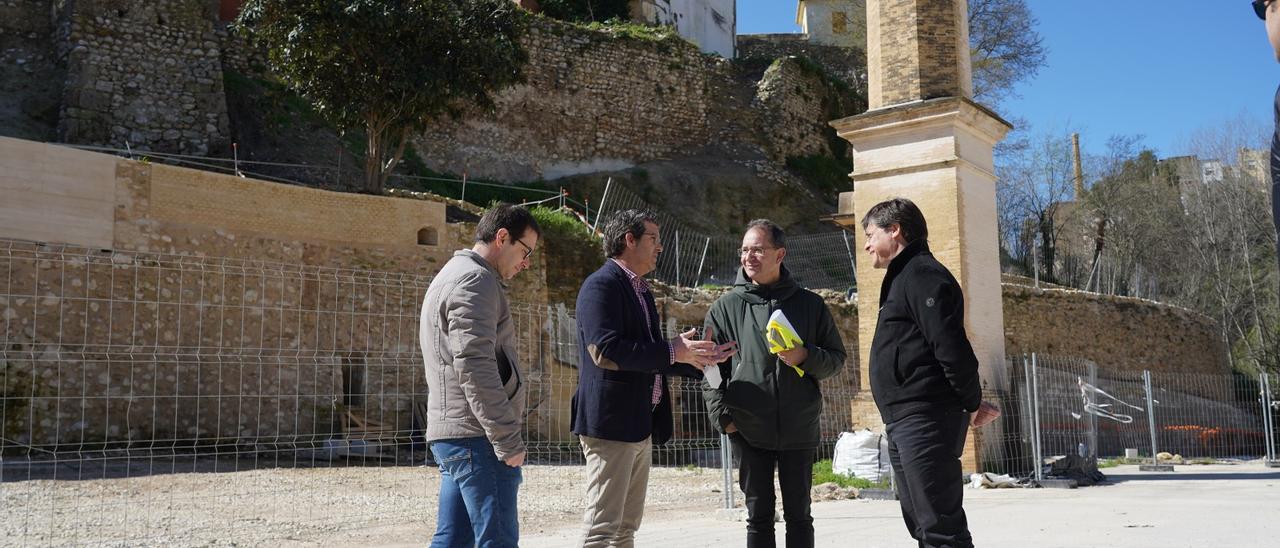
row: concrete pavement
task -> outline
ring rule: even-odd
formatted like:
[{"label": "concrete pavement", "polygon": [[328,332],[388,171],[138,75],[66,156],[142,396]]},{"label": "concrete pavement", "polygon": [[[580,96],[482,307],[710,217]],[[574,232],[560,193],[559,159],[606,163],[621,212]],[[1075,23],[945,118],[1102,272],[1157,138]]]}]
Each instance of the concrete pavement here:
[{"label": "concrete pavement", "polygon": [[[1238,465],[1184,465],[1169,473],[1140,472],[1135,465],[1104,469],[1110,481],[1105,485],[1075,489],[1038,489],[966,490],[965,506],[977,546],[1003,548],[1046,547],[1219,548],[1280,546],[1280,468],[1266,468],[1256,461]],[[850,501],[815,503],[813,509],[817,546],[908,548],[916,545],[904,528],[896,501]],[[637,546],[669,548],[684,547],[737,546],[745,545],[744,523],[717,520],[711,507],[703,516],[671,519],[646,519],[637,536]],[[580,529],[573,527],[534,537],[521,538],[521,546],[532,548],[573,546]],[[783,545],[784,524],[778,524],[779,546]]]}]

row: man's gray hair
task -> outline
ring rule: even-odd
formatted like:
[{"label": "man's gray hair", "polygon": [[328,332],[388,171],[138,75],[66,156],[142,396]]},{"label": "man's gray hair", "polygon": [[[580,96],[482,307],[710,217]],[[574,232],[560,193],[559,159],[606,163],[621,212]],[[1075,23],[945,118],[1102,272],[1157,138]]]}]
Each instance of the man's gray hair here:
[{"label": "man's gray hair", "polygon": [[639,241],[645,233],[645,222],[657,223],[656,215],[652,211],[635,209],[619,210],[609,217],[602,228],[603,242],[603,250],[606,258],[614,258],[620,256],[626,249],[626,235],[631,234],[635,240]]}]

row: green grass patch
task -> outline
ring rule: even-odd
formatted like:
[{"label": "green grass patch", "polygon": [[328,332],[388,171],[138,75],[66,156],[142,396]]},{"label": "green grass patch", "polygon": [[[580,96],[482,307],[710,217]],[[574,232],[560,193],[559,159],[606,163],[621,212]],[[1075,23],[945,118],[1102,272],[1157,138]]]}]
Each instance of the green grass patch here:
[{"label": "green grass patch", "polygon": [[575,24],[588,30],[602,32],[616,38],[653,42],[661,42],[680,37],[673,26],[654,26],[627,22],[616,19],[612,19],[604,22],[576,23]]},{"label": "green grass patch", "polygon": [[814,463],[813,468],[813,485],[831,482],[843,487],[852,487],[860,489],[875,488],[888,488],[888,482],[874,482],[864,479],[835,473],[832,468],[832,460],[821,460]]},{"label": "green grass patch", "polygon": [[554,237],[561,240],[577,240],[594,246],[596,242],[588,228],[576,217],[557,209],[539,206],[535,206],[529,210],[538,223],[546,238]]},{"label": "green grass patch", "polygon": [[1130,459],[1128,458],[1119,457],[1115,458],[1098,458],[1098,469],[1116,467],[1122,465],[1137,465],[1147,463],[1151,459],[1141,458],[1136,458]]}]

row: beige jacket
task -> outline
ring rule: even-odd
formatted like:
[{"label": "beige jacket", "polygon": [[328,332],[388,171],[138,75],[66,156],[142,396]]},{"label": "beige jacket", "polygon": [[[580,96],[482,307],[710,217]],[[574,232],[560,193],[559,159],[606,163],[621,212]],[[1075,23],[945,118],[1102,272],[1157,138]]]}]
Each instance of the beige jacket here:
[{"label": "beige jacket", "polygon": [[[507,298],[498,273],[478,254],[470,250],[459,250],[428,286],[420,319],[420,338],[429,388],[426,441],[484,436],[492,443],[499,459],[506,459],[527,450],[521,434],[525,404],[525,390],[517,359],[517,343]],[[505,385],[501,380],[500,363],[509,364],[511,373]]]}]

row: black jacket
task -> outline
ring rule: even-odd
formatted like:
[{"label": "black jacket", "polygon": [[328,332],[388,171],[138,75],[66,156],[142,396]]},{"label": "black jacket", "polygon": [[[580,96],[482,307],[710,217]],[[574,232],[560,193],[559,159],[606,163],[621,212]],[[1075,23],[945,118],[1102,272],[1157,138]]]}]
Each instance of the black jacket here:
[{"label": "black jacket", "polygon": [[908,245],[891,262],[881,288],[879,313],[870,353],[870,378],[873,396],[884,423],[889,424],[915,413],[948,409],[976,411],[981,401],[978,362],[965,333],[963,296],[958,283],[949,271],[933,257],[925,241],[917,241]]},{"label": "black jacket", "polygon": [[[687,364],[671,364],[668,344],[660,332],[658,315],[651,292],[644,293],[644,306],[648,308],[650,321],[646,326],[644,312],[627,275],[617,264],[610,260],[585,280],[578,294],[576,309],[580,354],[578,387],[572,399],[571,432],[612,441],[637,442],[652,436],[654,444],[664,443],[672,437],[673,429],[670,391],[665,382],[666,375],[702,376],[698,370]],[[651,404],[655,373],[663,373],[662,397],[656,407]]]},{"label": "black jacket", "polygon": [[[705,327],[712,329],[717,342],[738,341],[739,353],[719,366],[725,385],[703,389],[711,421],[722,431],[732,421],[744,439],[753,447],[772,450],[807,449],[817,447],[820,440],[820,418],[822,410],[822,397],[818,382],[835,375],[844,365],[846,353],[841,337],[827,306],[819,296],[796,285],[784,265],[781,279],[770,287],[753,284],[740,269],[734,288],[715,302],[706,316]],[[783,311],[808,350],[808,357],[799,367],[806,373],[803,377],[769,352],[764,335],[769,317],[779,308]]]}]

